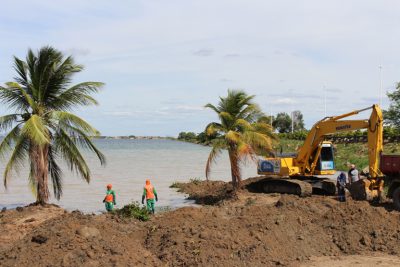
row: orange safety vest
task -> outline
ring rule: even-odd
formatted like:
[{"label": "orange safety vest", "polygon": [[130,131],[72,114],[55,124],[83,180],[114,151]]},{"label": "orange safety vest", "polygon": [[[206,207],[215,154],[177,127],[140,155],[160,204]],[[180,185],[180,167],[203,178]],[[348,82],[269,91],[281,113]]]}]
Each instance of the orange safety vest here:
[{"label": "orange safety vest", "polygon": [[152,185],[150,183],[149,185],[145,185],[145,187],[144,187],[146,191],[146,199],[154,199],[155,197],[154,193],[154,189]]},{"label": "orange safety vest", "polygon": [[105,202],[113,202],[113,194],[107,194],[105,198]]}]

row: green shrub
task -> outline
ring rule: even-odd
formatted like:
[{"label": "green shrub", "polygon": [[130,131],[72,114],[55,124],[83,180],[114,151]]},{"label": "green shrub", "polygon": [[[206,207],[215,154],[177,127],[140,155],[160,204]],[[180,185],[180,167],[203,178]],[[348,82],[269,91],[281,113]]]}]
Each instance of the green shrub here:
[{"label": "green shrub", "polygon": [[169,187],[170,188],[179,188],[179,185],[180,183],[176,181],[172,183]]},{"label": "green shrub", "polygon": [[141,207],[139,203],[138,202],[134,202],[126,205],[122,208],[120,209],[116,209],[112,212],[114,213],[121,217],[126,218],[135,218],[141,221],[146,221],[150,219],[150,214],[146,208],[145,207]]},{"label": "green shrub", "polygon": [[198,185],[203,181],[199,178],[190,178],[189,181],[191,183],[196,184],[194,185]]}]

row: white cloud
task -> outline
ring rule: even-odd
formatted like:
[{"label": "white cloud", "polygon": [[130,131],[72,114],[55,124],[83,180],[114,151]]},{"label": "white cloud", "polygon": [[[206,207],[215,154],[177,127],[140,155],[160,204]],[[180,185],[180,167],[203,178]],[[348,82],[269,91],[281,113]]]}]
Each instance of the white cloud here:
[{"label": "white cloud", "polygon": [[[13,40],[0,43],[1,58],[0,65],[1,80],[10,81],[14,75],[11,65],[12,54],[24,58],[28,47],[36,48],[49,44],[75,56],[78,62],[86,66],[85,71],[76,78],[80,80],[97,80],[106,82],[105,92],[98,96],[101,105],[96,109],[99,114],[107,114],[111,118],[97,121],[97,128],[107,130],[106,134],[123,134],[128,128],[111,126],[116,124],[115,116],[139,119],[134,123],[141,124],[140,118],[156,121],[157,116],[174,121],[159,128],[160,134],[184,127],[188,130],[206,124],[209,118],[199,109],[205,104],[218,102],[218,96],[224,96],[228,88],[241,88],[257,96],[255,100],[267,109],[273,104],[274,112],[279,108],[285,111],[290,108],[301,110],[309,127],[322,116],[315,110],[323,110],[323,86],[327,87],[328,111],[337,113],[338,107],[350,111],[362,107],[366,101],[378,100],[380,82],[378,65],[383,64],[383,85],[386,91],[393,89],[400,67],[398,16],[400,12],[400,2],[392,0],[381,2],[370,0],[338,1],[296,0],[270,1],[257,0],[247,1],[231,0],[177,1],[120,1],[116,4],[106,0],[70,1],[5,1],[2,5],[2,15],[0,19],[0,33],[4,40]],[[177,103],[166,103],[170,99],[177,99]],[[128,107],[116,108],[120,104]]]},{"label": "white cloud", "polygon": [[194,55],[203,57],[207,57],[213,55],[214,51],[211,49],[199,49],[201,50],[194,51],[193,54]]},{"label": "white cloud", "polygon": [[272,104],[277,105],[289,105],[297,103],[294,99],[286,97],[287,98],[278,98],[273,100],[272,103]]}]

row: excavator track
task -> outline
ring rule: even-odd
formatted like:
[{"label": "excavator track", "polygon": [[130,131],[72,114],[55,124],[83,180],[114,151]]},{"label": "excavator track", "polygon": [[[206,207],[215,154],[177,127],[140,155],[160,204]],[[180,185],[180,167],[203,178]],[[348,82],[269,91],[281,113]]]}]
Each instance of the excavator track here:
[{"label": "excavator track", "polygon": [[313,194],[328,195],[334,195],[336,192],[336,183],[332,180],[326,178],[312,177],[296,177],[296,179],[287,177],[287,178],[266,177],[251,184],[247,187],[249,191],[263,193],[273,193],[290,194],[297,195],[301,197],[305,197],[310,196]]}]

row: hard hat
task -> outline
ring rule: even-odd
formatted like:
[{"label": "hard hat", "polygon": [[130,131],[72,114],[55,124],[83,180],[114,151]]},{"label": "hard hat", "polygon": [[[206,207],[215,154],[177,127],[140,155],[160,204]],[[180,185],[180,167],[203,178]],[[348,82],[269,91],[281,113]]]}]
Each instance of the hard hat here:
[{"label": "hard hat", "polygon": [[108,183],[107,188],[111,189],[113,187],[111,186],[113,185],[109,184]]}]

